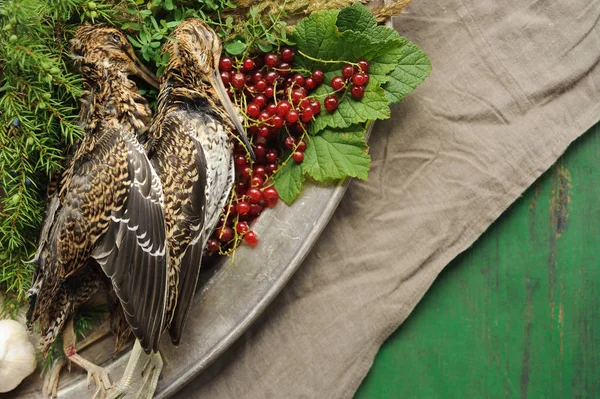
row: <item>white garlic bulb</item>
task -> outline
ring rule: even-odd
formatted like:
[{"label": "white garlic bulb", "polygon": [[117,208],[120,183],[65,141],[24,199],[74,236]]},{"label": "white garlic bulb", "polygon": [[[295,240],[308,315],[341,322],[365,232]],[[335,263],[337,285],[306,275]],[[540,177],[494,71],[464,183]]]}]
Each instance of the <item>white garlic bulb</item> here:
[{"label": "white garlic bulb", "polygon": [[28,338],[28,333],[24,325],[14,320],[0,320],[0,393],[11,391],[19,385],[23,379],[32,373],[36,367],[36,356],[34,347]]}]

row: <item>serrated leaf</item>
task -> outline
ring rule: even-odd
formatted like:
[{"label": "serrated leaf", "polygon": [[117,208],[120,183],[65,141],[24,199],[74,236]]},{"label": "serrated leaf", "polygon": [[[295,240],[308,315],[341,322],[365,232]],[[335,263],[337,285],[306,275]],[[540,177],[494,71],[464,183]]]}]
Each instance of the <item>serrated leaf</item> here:
[{"label": "serrated leaf", "polygon": [[[347,128],[354,124],[362,123],[368,120],[385,119],[390,118],[389,102],[381,88],[376,85],[370,83],[366,86],[364,97],[360,100],[354,100],[348,92],[339,104],[338,109],[331,114],[322,107],[322,112],[311,124],[309,128],[309,134],[314,135],[327,127],[334,128]],[[331,88],[323,84],[315,93],[317,95],[324,93],[332,92]]]},{"label": "serrated leaf", "polygon": [[349,128],[337,131],[328,129],[316,136],[309,137],[302,167],[303,172],[315,180],[321,182],[342,179],[349,176],[367,180],[371,157],[367,153],[368,147],[364,140],[364,128],[358,125],[354,125]]},{"label": "serrated leaf", "polygon": [[393,29],[383,26],[377,24],[375,17],[369,9],[359,2],[355,2],[352,6],[343,8],[339,13],[336,24],[340,32],[351,31],[362,33],[370,37],[371,41],[375,43],[379,43],[400,40],[400,35]]},{"label": "serrated leaf", "polygon": [[[331,10],[311,14],[302,20],[295,26],[292,39],[297,45],[298,51],[309,55],[314,58],[327,60],[338,59],[337,55],[339,52],[338,48],[340,35],[335,24],[339,11]],[[314,69],[322,66],[322,63],[300,56],[296,56],[296,62],[302,67],[309,69]]]},{"label": "serrated leaf", "polygon": [[408,40],[403,38],[402,55],[397,67],[390,73],[390,80],[383,85],[386,96],[390,102],[399,102],[408,94],[415,90],[416,87],[424,81],[431,71],[431,63],[425,53],[417,46]]},{"label": "serrated leaf", "polygon": [[279,195],[279,198],[287,204],[291,205],[297,197],[301,191],[304,180],[304,177],[301,166],[292,160],[288,160],[288,162],[278,170],[274,177],[274,185]]},{"label": "serrated leaf", "polygon": [[359,2],[355,2],[352,6],[343,8],[339,13],[336,24],[341,33],[347,30],[364,31],[375,26],[376,26],[376,20],[373,14],[363,5]]}]

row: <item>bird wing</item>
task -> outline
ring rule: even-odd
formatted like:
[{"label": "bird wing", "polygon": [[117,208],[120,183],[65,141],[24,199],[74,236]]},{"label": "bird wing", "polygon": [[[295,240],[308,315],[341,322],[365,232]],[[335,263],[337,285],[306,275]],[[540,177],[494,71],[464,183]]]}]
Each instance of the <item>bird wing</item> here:
[{"label": "bird wing", "polygon": [[100,244],[96,247],[92,255],[100,265],[107,276],[111,279],[115,292],[121,303],[127,320],[136,336],[147,353],[158,350],[158,345],[164,324],[167,287],[167,276],[168,258],[163,209],[163,197],[161,184],[145,153],[143,148],[130,132],[124,132],[120,135],[125,141],[128,153],[127,162],[130,185],[128,194],[122,207],[112,211],[110,225]]},{"label": "bird wing", "polygon": [[204,151],[197,139],[192,138],[195,150],[194,157],[194,165],[199,177],[193,182],[191,194],[183,210],[185,214],[192,223],[188,227],[192,237],[185,251],[180,264],[177,292],[177,304],[174,310],[169,328],[169,333],[174,344],[178,346],[182,333],[196,289],[203,254],[205,239],[205,218],[206,208],[207,188],[206,160]]}]

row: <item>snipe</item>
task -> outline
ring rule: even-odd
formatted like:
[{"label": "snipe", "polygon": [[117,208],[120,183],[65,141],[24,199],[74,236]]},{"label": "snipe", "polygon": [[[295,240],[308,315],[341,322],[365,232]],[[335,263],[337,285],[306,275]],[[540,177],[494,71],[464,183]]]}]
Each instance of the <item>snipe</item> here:
[{"label": "snipe", "polygon": [[[84,138],[73,153],[57,185],[57,189],[50,199],[37,253],[34,283],[30,291],[30,308],[27,322],[39,324],[42,336],[40,344],[45,355],[59,332],[63,331],[63,347],[66,358],[88,371],[88,380],[96,383],[96,394],[102,396],[111,386],[105,370],[83,358],[76,352],[73,325],[73,311],[94,293],[108,277],[137,339],[135,344],[149,353],[156,352],[164,324],[167,287],[167,270],[168,260],[161,184],[136,136],[145,133],[151,117],[148,105],[129,76],[136,75],[157,87],[156,79],[137,59],[125,36],[117,29],[104,25],[85,25],[80,27],[71,43],[74,60],[82,75],[85,92],[81,99],[80,121],[84,131]],[[55,385],[46,390],[51,396],[57,390]]]},{"label": "snipe", "polygon": [[[172,33],[172,39],[166,43],[162,50],[171,56],[162,76],[157,111],[149,132],[148,156],[162,183],[165,202],[165,222],[168,240],[169,259],[168,290],[165,327],[175,345],[179,344],[184,326],[195,291],[203,252],[207,241],[218,220],[233,185],[234,171],[231,136],[232,128],[236,130],[253,158],[252,151],[240,121],[240,115],[235,110],[227,94],[219,75],[218,64],[221,51],[221,43],[217,35],[200,20],[191,19],[183,22]],[[133,353],[118,389],[123,395],[127,390],[138,356]],[[151,395],[154,391],[160,372],[156,367],[146,395]],[[159,368],[162,363],[156,353],[155,366]]]}]

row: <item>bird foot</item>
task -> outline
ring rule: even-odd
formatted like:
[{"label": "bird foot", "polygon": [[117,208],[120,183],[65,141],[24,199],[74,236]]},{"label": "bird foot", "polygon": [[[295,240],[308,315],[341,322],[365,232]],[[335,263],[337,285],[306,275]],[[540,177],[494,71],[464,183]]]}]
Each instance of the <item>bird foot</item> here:
[{"label": "bird foot", "polygon": [[52,366],[51,370],[45,374],[43,386],[42,391],[42,397],[45,399],[55,399],[59,396],[57,394],[58,388],[58,384],[62,367],[65,365],[66,361],[63,357],[55,361]]},{"label": "bird foot", "polygon": [[87,368],[88,377],[87,378],[88,389],[91,385],[92,380],[95,383],[96,389],[92,398],[93,399],[97,398],[101,399],[105,399],[108,391],[111,387],[110,379],[107,370],[101,367],[94,365],[92,365]]},{"label": "bird foot", "polygon": [[150,399],[154,396],[160,375],[163,366],[163,362],[160,353],[153,353],[147,361],[143,368],[142,375],[143,381],[136,395],[136,398],[141,399]]}]

